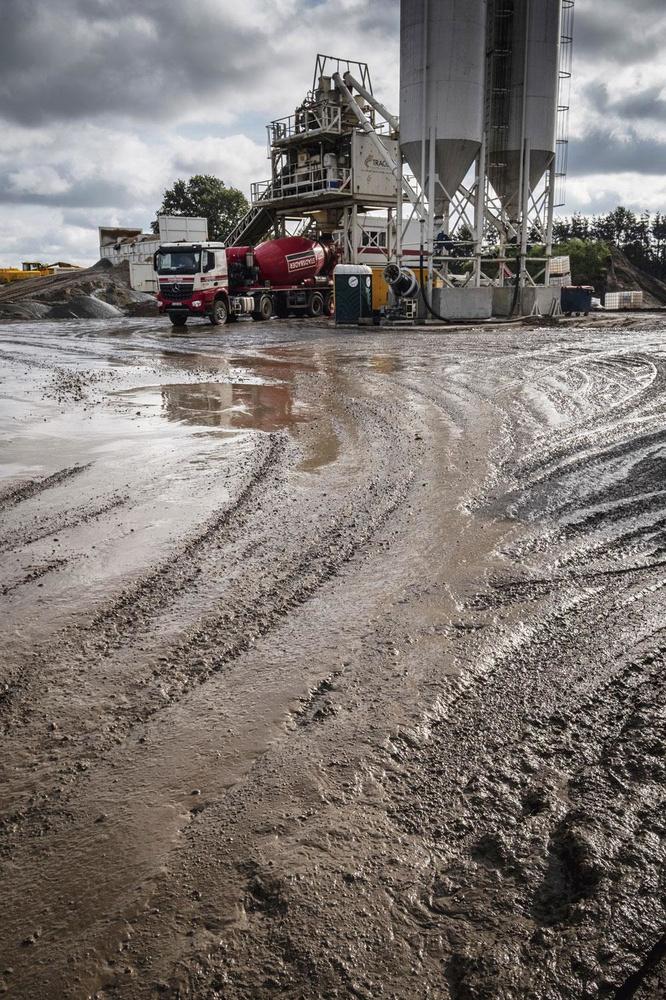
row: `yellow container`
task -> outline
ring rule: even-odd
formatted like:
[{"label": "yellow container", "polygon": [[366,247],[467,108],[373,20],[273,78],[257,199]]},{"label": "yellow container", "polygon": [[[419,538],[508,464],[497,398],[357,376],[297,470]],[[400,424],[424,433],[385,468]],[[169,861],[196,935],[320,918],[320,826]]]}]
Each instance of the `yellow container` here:
[{"label": "yellow container", "polygon": [[389,288],[384,276],[384,266],[380,267],[372,267],[372,306],[373,310],[378,310],[382,307],[388,304],[388,298]]}]

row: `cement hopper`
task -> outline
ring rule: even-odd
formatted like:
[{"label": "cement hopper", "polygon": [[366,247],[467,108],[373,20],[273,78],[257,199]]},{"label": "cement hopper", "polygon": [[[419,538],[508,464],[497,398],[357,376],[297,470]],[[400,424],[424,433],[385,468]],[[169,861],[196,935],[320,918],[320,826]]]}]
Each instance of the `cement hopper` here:
[{"label": "cement hopper", "polygon": [[[438,177],[449,197],[436,188],[435,209],[437,214],[445,214],[447,203],[454,195],[480,150],[483,130],[484,106],[484,77],[487,0],[401,0],[400,137],[401,150],[417,180],[428,182],[422,175],[422,138],[435,137],[435,166]],[[429,161],[429,142],[426,141],[426,173]]]},{"label": "cement hopper", "polygon": [[[520,215],[520,189],[523,136],[530,144],[529,186],[533,191],[554,159],[556,148],[556,126],[561,26],[561,0],[515,0],[512,24],[510,28],[510,58],[507,70],[509,91],[508,120],[503,120],[493,111],[489,140],[489,178],[509,217],[515,221]],[[505,16],[502,2],[490,5],[496,9],[495,17]],[[494,34],[492,24],[488,36]]]}]

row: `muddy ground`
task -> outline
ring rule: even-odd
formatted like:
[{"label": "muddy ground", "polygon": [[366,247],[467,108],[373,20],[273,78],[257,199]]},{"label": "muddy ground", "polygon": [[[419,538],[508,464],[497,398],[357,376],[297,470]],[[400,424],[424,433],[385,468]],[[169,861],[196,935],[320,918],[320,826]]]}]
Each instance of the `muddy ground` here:
[{"label": "muddy ground", "polygon": [[0,808],[0,990],[16,998],[361,998],[484,1000],[492,998],[653,998],[666,996],[666,699],[666,320],[638,316],[543,328],[515,327],[449,332],[351,331],[291,322],[172,331],[161,319],[116,319],[4,324],[0,329],[2,416],[0,567],[4,626],[0,690],[1,761]]}]

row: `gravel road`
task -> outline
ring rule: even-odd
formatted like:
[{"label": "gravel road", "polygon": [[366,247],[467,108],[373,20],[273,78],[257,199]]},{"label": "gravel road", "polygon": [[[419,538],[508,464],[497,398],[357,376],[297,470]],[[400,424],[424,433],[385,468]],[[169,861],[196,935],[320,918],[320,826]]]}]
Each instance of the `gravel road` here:
[{"label": "gravel road", "polygon": [[0,585],[4,627],[0,674],[0,992],[19,998],[138,1000],[156,996],[229,1000],[361,998],[395,1000],[553,1000],[666,998],[666,320],[656,314],[559,325],[435,331],[352,331],[298,321],[172,330],[156,319],[19,322],[0,325]]}]

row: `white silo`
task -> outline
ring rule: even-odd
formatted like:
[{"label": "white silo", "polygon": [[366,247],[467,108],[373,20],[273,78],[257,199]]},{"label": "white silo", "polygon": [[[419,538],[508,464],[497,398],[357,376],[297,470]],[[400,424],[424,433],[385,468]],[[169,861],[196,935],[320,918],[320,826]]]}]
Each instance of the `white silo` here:
[{"label": "white silo", "polygon": [[445,213],[447,201],[453,197],[479,152],[483,136],[484,112],[485,38],[488,0],[401,0],[400,131],[400,142],[403,154],[416,178],[428,189],[427,171],[430,160],[429,140],[432,135],[435,143],[435,171],[444,191],[438,186],[435,193],[435,211],[439,214]]},{"label": "white silo", "polygon": [[[529,153],[529,187],[533,191],[554,159],[556,151],[556,132],[562,5],[561,0],[496,0],[491,4],[490,17],[496,24],[489,24],[489,38],[502,35],[502,22],[509,18],[508,33],[509,48],[506,63],[508,101],[494,100],[490,93],[491,118],[488,153],[488,176],[510,218],[516,220],[520,214],[522,165],[526,147]],[[489,84],[495,87],[495,94],[501,94],[503,81],[496,79]]]}]

